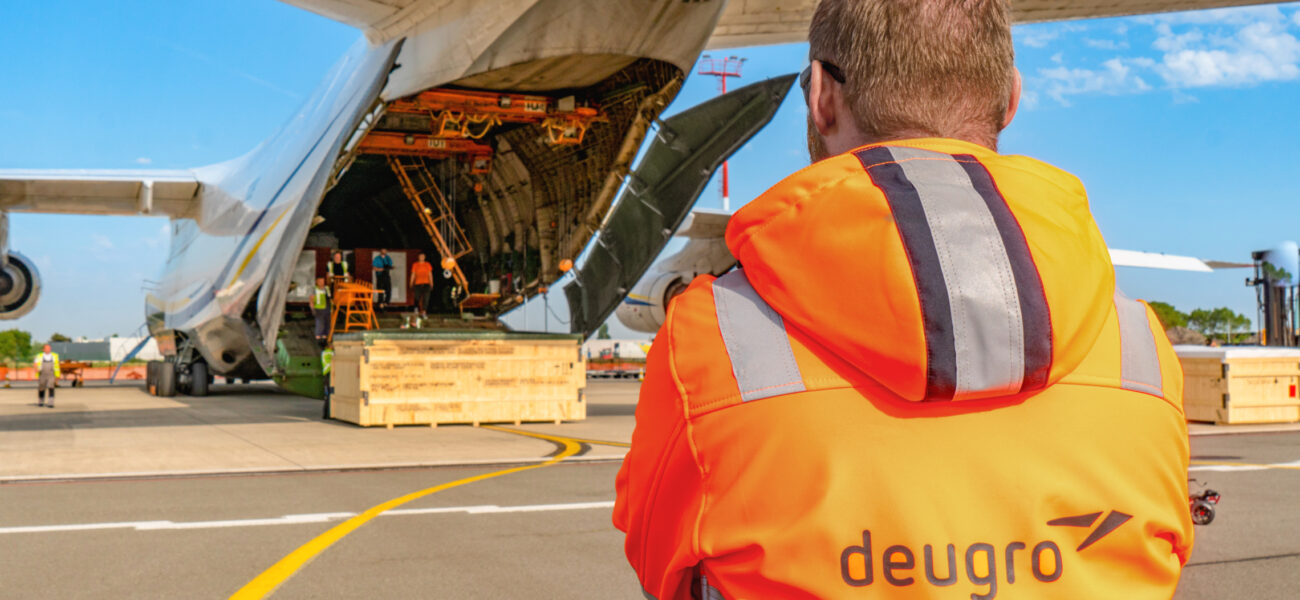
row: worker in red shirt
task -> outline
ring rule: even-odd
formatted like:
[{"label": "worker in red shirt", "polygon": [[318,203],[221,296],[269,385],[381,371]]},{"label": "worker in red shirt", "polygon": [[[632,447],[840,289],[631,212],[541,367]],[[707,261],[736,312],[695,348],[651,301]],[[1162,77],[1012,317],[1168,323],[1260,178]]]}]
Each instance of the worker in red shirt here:
[{"label": "worker in red shirt", "polygon": [[420,252],[416,261],[410,266],[409,284],[413,294],[413,301],[417,314],[421,317],[427,316],[427,308],[433,282],[433,267],[426,259],[425,253]]},{"label": "worker in red shirt", "polygon": [[1004,0],[821,0],[814,10],[809,37],[810,64],[800,79],[809,111],[809,145],[814,164],[788,177],[732,216],[725,242],[743,267],[717,278],[702,276],[672,302],[648,359],[630,451],[618,475],[614,524],[626,534],[625,552],[648,598],[1052,598],[1169,599],[1193,544],[1186,485],[1188,448],[1179,362],[1149,307],[1123,296],[1079,179],[1035,159],[997,153],[998,136],[1015,115],[1021,83],[1014,66],[1009,3]]}]

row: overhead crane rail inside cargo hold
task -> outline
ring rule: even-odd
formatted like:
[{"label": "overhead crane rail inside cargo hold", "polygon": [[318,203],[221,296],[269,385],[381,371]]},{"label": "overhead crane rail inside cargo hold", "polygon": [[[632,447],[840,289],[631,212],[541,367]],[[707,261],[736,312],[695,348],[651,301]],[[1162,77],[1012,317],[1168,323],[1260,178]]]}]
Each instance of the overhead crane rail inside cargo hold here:
[{"label": "overhead crane rail inside cargo hold", "polygon": [[[551,145],[580,145],[592,123],[607,120],[596,107],[580,106],[574,96],[556,99],[544,96],[448,89],[435,89],[389,103],[383,110],[391,114],[408,114],[426,116],[430,119],[430,133],[375,130],[368,131],[358,145],[357,152],[384,156],[414,208],[422,225],[441,256],[441,262],[462,290],[469,291],[468,281],[457,260],[472,251],[468,238],[424,160],[457,158],[470,164],[469,174],[476,177],[490,173],[494,149],[490,145],[477,142],[497,127],[539,124]],[[467,294],[461,304],[462,310],[484,307],[497,300],[500,294]]]}]

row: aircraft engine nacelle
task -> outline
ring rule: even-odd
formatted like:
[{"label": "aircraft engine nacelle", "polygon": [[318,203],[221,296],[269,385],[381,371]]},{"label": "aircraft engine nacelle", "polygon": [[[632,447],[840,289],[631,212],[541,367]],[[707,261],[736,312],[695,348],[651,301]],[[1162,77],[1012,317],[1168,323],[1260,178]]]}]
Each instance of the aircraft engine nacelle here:
[{"label": "aircraft engine nacelle", "polygon": [[0,269],[0,319],[8,320],[18,318],[27,314],[34,308],[39,298],[40,286],[39,274],[33,262],[17,252],[8,251],[7,260]]},{"label": "aircraft engine nacelle", "polygon": [[667,307],[671,299],[683,292],[696,274],[679,272],[668,272],[655,274],[642,280],[617,308],[616,314],[620,322],[633,330],[650,333],[656,333],[665,320]]}]

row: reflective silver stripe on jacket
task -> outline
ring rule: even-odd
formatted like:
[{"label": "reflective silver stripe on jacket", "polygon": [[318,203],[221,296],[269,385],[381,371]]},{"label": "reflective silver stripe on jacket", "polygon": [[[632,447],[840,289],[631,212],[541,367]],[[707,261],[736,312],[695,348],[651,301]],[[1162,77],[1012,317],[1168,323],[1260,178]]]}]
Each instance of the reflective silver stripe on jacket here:
[{"label": "reflective silver stripe on jacket", "polygon": [[709,584],[707,576],[701,576],[700,582],[701,600],[726,600],[721,591]]},{"label": "reflective silver stripe on jacket", "polygon": [[1124,389],[1152,394],[1163,398],[1162,375],[1158,352],[1154,335],[1149,322],[1145,305],[1137,301],[1127,298],[1117,287],[1114,296],[1119,325],[1121,348],[1121,384]]},{"label": "reflective silver stripe on jacket", "polygon": [[1024,372],[1024,341],[1023,318],[1010,262],[999,231],[985,201],[972,185],[970,176],[952,156],[904,147],[890,147],[890,151],[915,189],[926,218],[938,256],[939,265],[949,294],[956,363],[956,398],[974,392],[993,392],[1014,393],[1020,389]]},{"label": "reflective silver stripe on jacket", "polygon": [[792,350],[782,318],[754,290],[742,270],[738,269],[717,279],[713,284],[717,319],[743,402],[802,391],[806,389]]}]

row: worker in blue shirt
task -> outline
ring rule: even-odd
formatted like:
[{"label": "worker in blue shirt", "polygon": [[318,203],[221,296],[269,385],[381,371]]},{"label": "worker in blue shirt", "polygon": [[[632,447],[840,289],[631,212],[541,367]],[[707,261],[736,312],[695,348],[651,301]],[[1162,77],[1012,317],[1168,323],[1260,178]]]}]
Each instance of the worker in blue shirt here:
[{"label": "worker in blue shirt", "polygon": [[372,262],[372,266],[375,274],[376,289],[380,292],[379,301],[380,307],[385,307],[390,303],[392,286],[391,279],[391,271],[393,268],[393,262],[386,249],[380,249],[379,254],[375,256]]}]

